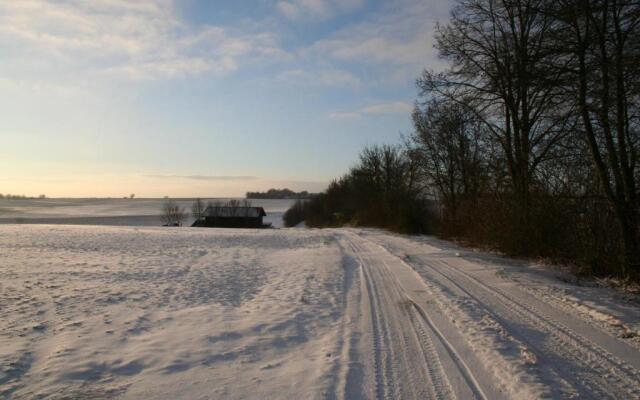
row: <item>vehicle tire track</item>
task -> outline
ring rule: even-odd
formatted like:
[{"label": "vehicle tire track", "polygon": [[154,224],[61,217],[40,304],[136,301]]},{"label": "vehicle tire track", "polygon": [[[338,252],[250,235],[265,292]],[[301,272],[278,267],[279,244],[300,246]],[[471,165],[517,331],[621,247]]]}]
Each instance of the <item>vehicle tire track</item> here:
[{"label": "vehicle tire track", "polygon": [[[369,303],[370,315],[373,331],[373,346],[376,387],[376,399],[382,399],[387,398],[389,386],[393,383],[389,381],[389,375],[384,371],[389,369],[388,365],[383,365],[382,354],[382,338],[386,333],[379,320],[379,316],[376,311],[380,309],[370,276],[365,267],[362,259],[358,256],[361,262],[360,271],[366,288],[365,290]],[[355,254],[358,254],[356,249],[353,248]]]},{"label": "vehicle tire track", "polygon": [[[507,294],[499,288],[490,287],[471,275],[449,265],[446,261],[441,261],[447,268],[472,282],[501,301],[505,307],[509,307],[521,317],[548,334],[551,339],[555,342],[557,351],[563,354],[568,358],[575,357],[590,371],[589,378],[599,382],[602,389],[590,387],[589,388],[598,392],[604,398],[613,394],[618,398],[629,396],[626,398],[640,398],[640,389],[637,384],[640,380],[640,372],[616,357],[597,344],[571,329],[564,324],[549,317],[532,305],[526,305]],[[613,386],[618,380],[622,384]]]},{"label": "vehicle tire track", "polygon": [[421,348],[425,363],[432,387],[432,394],[433,398],[444,399],[454,398],[448,383],[441,378],[446,376],[434,344],[427,330],[429,328],[423,317],[418,311],[419,307],[413,302],[411,302],[411,310],[409,314],[412,326],[415,334],[421,344]]},{"label": "vehicle tire track", "polygon": [[[640,398],[640,371],[619,359],[597,344],[541,311],[532,305],[527,305],[509,295],[499,288],[489,286],[472,275],[453,266],[442,260],[429,259],[419,263],[417,267],[425,267],[474,300],[484,308],[486,312],[498,321],[513,334],[535,350],[538,357],[543,360],[547,358],[545,348],[552,344],[552,349],[561,357],[581,366],[581,371],[572,371],[572,375],[563,374],[576,386],[581,387],[584,395],[597,394],[596,398]],[[529,332],[525,329],[514,329],[512,324],[505,322],[509,320],[516,320],[525,325],[534,329]],[[500,303],[500,310],[488,305],[487,300],[478,295],[478,288],[494,302]],[[398,257],[385,246],[369,239],[363,238],[379,246],[390,254]],[[533,336],[543,334],[549,342],[545,343]],[[408,263],[416,269],[413,257]]]},{"label": "vehicle tire track", "polygon": [[[428,335],[425,329],[429,330],[435,334],[440,343],[445,347],[451,358],[461,373],[470,389],[472,390],[475,397],[479,399],[487,399],[480,386],[471,372],[462,359],[458,354],[453,346],[449,343],[444,335],[440,332],[424,310],[416,303],[412,299],[412,304],[416,314],[420,318],[418,323],[422,328],[419,330],[428,336]],[[437,357],[437,355],[433,342],[429,338],[429,346],[425,347],[432,355],[434,352]],[[437,358],[439,370],[444,371],[442,365]],[[441,389],[441,392],[449,391],[450,393],[451,387]]]},{"label": "vehicle tire track", "polygon": [[375,394],[377,399],[389,399],[402,398],[443,400],[457,398],[442,363],[434,341],[438,341],[439,345],[452,360],[448,365],[454,365],[461,370],[456,373],[463,376],[465,384],[469,386],[464,393],[472,393],[473,398],[486,398],[472,376],[470,371],[462,367],[462,360],[453,355],[455,350],[435,328],[425,312],[408,294],[383,260],[375,259],[366,248],[359,237],[347,234],[347,241],[360,265],[361,281],[369,307],[367,313],[371,318],[373,349],[373,376],[375,380]]}]

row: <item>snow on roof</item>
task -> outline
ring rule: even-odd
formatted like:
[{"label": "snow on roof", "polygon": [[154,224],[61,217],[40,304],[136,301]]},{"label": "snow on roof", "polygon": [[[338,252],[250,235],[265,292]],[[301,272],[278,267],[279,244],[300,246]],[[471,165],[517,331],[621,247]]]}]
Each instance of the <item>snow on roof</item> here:
[{"label": "snow on roof", "polygon": [[250,217],[254,218],[266,216],[265,210],[261,207],[246,207],[210,206],[204,211],[202,215],[206,217]]}]

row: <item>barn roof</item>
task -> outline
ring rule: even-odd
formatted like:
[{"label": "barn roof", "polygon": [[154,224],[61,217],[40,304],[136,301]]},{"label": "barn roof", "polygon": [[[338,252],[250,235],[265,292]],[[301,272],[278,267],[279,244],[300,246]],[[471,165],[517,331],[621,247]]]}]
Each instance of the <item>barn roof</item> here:
[{"label": "barn roof", "polygon": [[215,206],[211,206],[206,208],[202,215],[206,217],[248,217],[253,218],[262,217],[266,216],[266,213],[262,207],[241,207]]}]

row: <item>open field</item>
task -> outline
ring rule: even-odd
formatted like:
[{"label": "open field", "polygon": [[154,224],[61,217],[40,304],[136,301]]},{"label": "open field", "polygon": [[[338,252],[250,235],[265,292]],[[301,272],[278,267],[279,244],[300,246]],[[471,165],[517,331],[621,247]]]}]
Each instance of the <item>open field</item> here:
[{"label": "open field", "polygon": [[560,272],[459,248],[428,237],[408,237],[367,229],[308,230],[304,229],[254,230],[42,225],[2,225],[0,233],[0,398],[16,399],[139,398],[182,399],[515,399],[556,398],[631,399],[640,397],[640,304],[632,296],[587,284],[578,284]]},{"label": "open field", "polygon": [[[62,224],[87,225],[140,226],[159,226],[162,206],[165,199],[89,199],[76,198],[78,199],[20,199],[16,200],[4,199],[0,200],[0,224]],[[251,200],[252,205],[264,208],[268,216],[264,218],[264,223],[271,223],[275,227],[281,227],[283,214],[295,200],[261,199]],[[189,214],[194,199],[174,199]],[[202,199],[205,204],[209,201],[218,201],[227,202],[228,198],[219,199]],[[184,225],[190,225],[193,221],[190,214]]]}]

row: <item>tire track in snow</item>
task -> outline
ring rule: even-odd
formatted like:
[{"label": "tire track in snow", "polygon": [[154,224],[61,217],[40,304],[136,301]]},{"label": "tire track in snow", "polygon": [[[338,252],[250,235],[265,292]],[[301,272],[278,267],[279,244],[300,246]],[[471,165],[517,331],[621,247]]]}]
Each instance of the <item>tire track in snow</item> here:
[{"label": "tire track in snow", "polygon": [[[425,399],[454,399],[460,393],[464,393],[461,398],[486,398],[473,376],[453,347],[435,327],[424,310],[413,300],[390,270],[384,260],[374,259],[362,245],[359,237],[349,234],[348,242],[360,264],[363,286],[369,305],[369,311],[373,333],[373,371],[376,387],[376,398],[381,399],[402,398]],[[443,352],[437,352],[434,340],[438,342],[438,346],[445,349],[444,354],[452,359],[447,362],[459,369],[455,374],[463,377],[466,387],[453,390],[440,358]]]},{"label": "tire track in snow", "polygon": [[[382,341],[381,337],[386,333],[380,325],[378,311],[380,307],[376,300],[373,290],[373,286],[369,275],[365,270],[364,264],[359,256],[362,263],[360,270],[366,287],[365,291],[368,299],[370,311],[370,315],[373,331],[373,348],[376,388],[376,398],[381,399],[387,398],[388,388],[391,384],[388,380],[388,376],[385,372],[385,367],[382,360]],[[357,254],[357,249],[353,251]]]},{"label": "tire track in snow", "polygon": [[[479,384],[468,367],[455,349],[455,348],[438,329],[434,323],[431,320],[426,312],[416,303],[412,299],[412,304],[414,307],[416,313],[420,318],[419,324],[421,332],[428,337],[428,335],[423,329],[425,328],[430,330],[436,334],[438,339],[446,349],[450,357],[460,371],[470,389],[472,390],[475,397],[481,399],[487,399],[487,396],[483,392]],[[429,346],[424,349],[437,355],[433,342],[429,339]],[[441,364],[438,363],[440,369],[443,369]]]},{"label": "tire track in snow", "polygon": [[[599,398],[606,398],[612,395],[616,398],[640,398],[640,372],[616,357],[600,346],[560,322],[553,319],[533,306],[520,302],[500,289],[488,286],[476,278],[469,274],[451,266],[443,260],[442,264],[471,281],[476,285],[497,298],[505,307],[510,308],[524,320],[537,327],[542,331],[547,332],[550,338],[555,344],[556,350],[567,357],[579,360],[585,368],[589,378],[601,384],[599,388],[591,387],[590,382],[580,382],[590,389],[599,393]],[[531,340],[530,344],[536,348],[541,347]]]},{"label": "tire track in snow", "polygon": [[364,290],[367,296],[372,327],[373,341],[374,370],[377,399],[387,399],[394,398],[396,394],[392,361],[390,353],[391,349],[390,336],[388,328],[388,323],[381,311],[382,307],[379,293],[370,273],[369,269],[360,252],[352,241],[349,244],[360,263],[360,271],[364,285]]},{"label": "tire track in snow", "polygon": [[581,391],[580,395],[585,398],[595,399],[598,397],[593,397],[589,392],[594,389],[586,387],[572,376],[568,376],[562,371],[557,370],[554,360],[547,354],[545,350],[535,345],[535,341],[530,339],[529,335],[521,333],[518,329],[514,335],[514,329],[510,327],[513,325],[508,323],[506,319],[493,308],[489,306],[481,299],[466,289],[457,282],[439,271],[435,267],[427,266],[447,280],[483,308],[484,311],[494,319],[512,335],[516,337],[526,345],[530,349],[534,349],[536,360],[541,361],[549,368],[553,369],[554,373],[570,382],[575,389]]},{"label": "tire track in snow", "polygon": [[431,338],[431,334],[428,330],[432,328],[421,313],[420,307],[412,301],[410,302],[411,310],[409,314],[412,328],[421,345],[424,361],[430,380],[433,398],[444,399],[454,398],[455,397],[446,379],[446,375],[434,344]]},{"label": "tire track in snow", "polygon": [[[546,362],[547,366],[553,368],[548,355],[548,345],[555,353],[552,358],[556,356],[580,367],[579,371],[558,371],[562,377],[568,380],[580,391],[582,396],[593,398],[640,398],[640,371],[613,355],[604,348],[551,317],[530,304],[526,304],[496,287],[489,286],[471,274],[452,266],[443,260],[429,259],[421,260],[417,267],[429,268],[428,269],[471,298],[484,308],[486,312],[498,321],[512,334],[534,349],[537,357]],[[363,238],[379,246],[391,255],[397,256],[385,246],[372,240]],[[517,320],[525,328],[519,328],[509,321]],[[416,263],[413,258],[406,261],[416,269]],[[500,308],[492,307],[488,302],[499,302]],[[547,340],[536,338],[542,333]],[[486,296],[478,293],[478,287]],[[447,273],[436,267],[442,267]]]},{"label": "tire track in snow", "polygon": [[[420,399],[447,399],[452,398],[445,375],[439,367],[440,363],[437,353],[426,351],[431,344],[428,337],[423,341],[411,316],[415,312],[413,304],[395,278],[388,272],[386,263],[382,263],[383,268],[371,271],[380,277],[377,281],[384,289],[381,293],[385,300],[383,304],[388,305],[398,304],[400,311],[393,313],[397,310],[387,308],[387,315],[404,317],[400,320],[396,320],[395,324],[397,339],[393,340],[389,349],[392,354],[398,354],[402,359],[398,369],[405,372],[401,386],[405,391],[410,390],[411,398]],[[409,396],[405,394],[396,393],[400,398]],[[392,343],[401,341],[401,346]],[[361,247],[358,251],[364,251]],[[407,326],[414,329],[406,329]],[[418,368],[422,365],[426,368]]]}]

